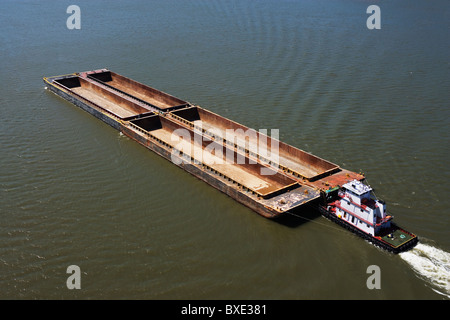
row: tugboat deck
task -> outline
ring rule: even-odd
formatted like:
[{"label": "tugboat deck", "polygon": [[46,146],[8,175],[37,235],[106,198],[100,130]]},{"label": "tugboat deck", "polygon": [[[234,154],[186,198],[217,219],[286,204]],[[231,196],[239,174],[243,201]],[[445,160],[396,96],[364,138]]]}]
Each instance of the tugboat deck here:
[{"label": "tugboat deck", "polygon": [[381,239],[386,242],[391,246],[395,248],[396,248],[416,238],[416,236],[409,233],[403,230],[396,228],[391,233],[380,236],[380,240]]}]

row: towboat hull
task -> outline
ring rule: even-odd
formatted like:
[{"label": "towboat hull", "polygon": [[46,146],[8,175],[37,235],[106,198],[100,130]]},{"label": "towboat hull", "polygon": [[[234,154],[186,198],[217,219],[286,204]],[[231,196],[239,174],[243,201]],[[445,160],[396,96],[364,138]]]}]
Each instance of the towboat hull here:
[{"label": "towboat hull", "polygon": [[337,216],[332,212],[328,211],[326,207],[319,205],[319,210],[323,216],[348,230],[378,247],[389,252],[396,254],[412,249],[418,242],[418,237],[415,235],[401,228],[392,222],[391,227],[383,236],[373,236],[370,234],[366,233],[342,219]]}]

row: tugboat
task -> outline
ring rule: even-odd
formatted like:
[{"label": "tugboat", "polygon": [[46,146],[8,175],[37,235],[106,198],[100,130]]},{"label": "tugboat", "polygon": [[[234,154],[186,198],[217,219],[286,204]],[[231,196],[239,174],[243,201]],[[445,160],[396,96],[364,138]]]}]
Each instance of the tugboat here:
[{"label": "tugboat", "polygon": [[376,198],[372,188],[363,182],[358,180],[353,180],[343,185],[327,190],[323,194],[323,202],[319,207],[322,214],[326,217],[379,247],[383,249],[396,254],[413,248],[418,242],[417,236],[399,227],[392,221],[393,217],[387,213],[385,202]]}]

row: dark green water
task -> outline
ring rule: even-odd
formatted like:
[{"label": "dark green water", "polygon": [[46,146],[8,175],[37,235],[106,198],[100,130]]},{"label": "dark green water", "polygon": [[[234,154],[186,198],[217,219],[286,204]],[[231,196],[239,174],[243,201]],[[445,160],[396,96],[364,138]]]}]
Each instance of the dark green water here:
[{"label": "dark green water", "polygon": [[[375,1],[381,9],[381,30],[369,30],[366,26],[368,1],[348,0],[289,1],[285,0],[193,1],[4,1],[0,2],[0,290],[1,299],[446,299],[450,296],[449,180],[450,14],[448,1]],[[297,213],[306,217],[288,225],[269,221],[125,137],[107,125],[44,89],[42,77],[95,69],[105,67],[257,129],[279,129],[281,140],[352,170],[364,172],[380,198],[384,199],[398,224],[419,235],[422,242],[413,252],[396,256],[385,253],[308,210]],[[81,9],[81,30],[67,30],[67,6],[77,4]],[[68,265],[78,265],[81,270],[81,290],[69,290],[66,285]],[[381,289],[367,289],[368,266],[380,266]]]}]

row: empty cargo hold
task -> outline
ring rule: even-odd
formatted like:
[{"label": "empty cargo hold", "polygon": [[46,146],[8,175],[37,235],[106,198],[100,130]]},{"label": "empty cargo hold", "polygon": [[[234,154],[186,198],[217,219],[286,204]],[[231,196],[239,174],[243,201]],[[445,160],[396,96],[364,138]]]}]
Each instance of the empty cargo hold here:
[{"label": "empty cargo hold", "polygon": [[[296,174],[309,180],[314,180],[326,174],[339,170],[339,166],[294,147],[272,138],[255,130],[240,124],[197,106],[188,108],[172,111],[174,115],[182,118],[198,126],[217,137],[219,134],[221,139],[227,139],[227,132],[234,133],[234,141],[227,141],[233,144],[237,144],[245,148],[250,151],[256,152],[260,155],[266,153],[267,160],[271,160],[279,165],[281,169],[289,170]],[[271,157],[272,145],[274,150],[278,152],[276,157]],[[264,152],[259,152],[264,149]]]},{"label": "empty cargo hold", "polygon": [[102,108],[122,119],[144,113],[149,112],[150,110],[129,100],[124,99],[113,92],[96,84],[95,82],[89,81],[77,76],[71,78],[67,78],[55,81],[55,82],[59,83],[77,95]]},{"label": "empty cargo hold", "polygon": [[[276,193],[297,185],[296,181],[246,157],[245,154],[239,154],[226,146],[205,138],[199,133],[185,127],[167,118],[156,115],[130,121],[135,125],[147,131],[153,136],[176,149],[178,155],[181,152],[199,163],[203,163],[213,170],[230,179],[238,183],[259,195],[266,198]],[[181,129],[178,134],[176,129]]]},{"label": "empty cargo hold", "polygon": [[112,71],[100,70],[101,71],[81,73],[81,76],[95,80],[112,87],[132,96],[148,103],[156,107],[161,110],[167,111],[186,106],[187,102],[172,96],[168,94],[145,85],[113,72]]}]

